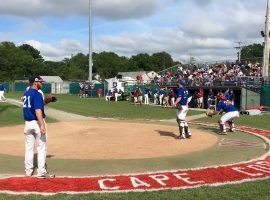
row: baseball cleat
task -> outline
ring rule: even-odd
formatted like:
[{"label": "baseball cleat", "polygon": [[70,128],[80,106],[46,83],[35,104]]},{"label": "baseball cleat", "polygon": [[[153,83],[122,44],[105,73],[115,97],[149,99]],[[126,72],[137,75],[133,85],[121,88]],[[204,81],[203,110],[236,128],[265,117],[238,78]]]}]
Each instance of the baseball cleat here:
[{"label": "baseball cleat", "polygon": [[225,131],[220,132],[222,131],[218,132],[218,134],[223,135],[227,135],[227,132]]},{"label": "baseball cleat", "polygon": [[236,130],[237,129],[233,128],[228,131],[232,132],[236,132]]},{"label": "baseball cleat", "polygon": [[42,179],[51,178],[55,178],[55,174],[51,174],[47,173],[46,174],[40,175],[39,175],[36,177]]},{"label": "baseball cleat", "polygon": [[25,177],[32,177],[32,174],[25,174]]},{"label": "baseball cleat", "polygon": [[181,135],[179,136],[177,136],[176,139],[181,139],[179,140],[183,139],[186,139],[186,137]]}]

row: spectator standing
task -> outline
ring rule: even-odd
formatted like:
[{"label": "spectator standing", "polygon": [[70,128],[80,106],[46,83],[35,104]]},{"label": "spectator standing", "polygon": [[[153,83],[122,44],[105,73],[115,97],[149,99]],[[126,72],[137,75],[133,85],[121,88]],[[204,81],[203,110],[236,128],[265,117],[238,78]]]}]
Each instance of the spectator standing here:
[{"label": "spectator standing", "polygon": [[210,108],[214,108],[215,109],[216,102],[216,98],[214,93],[212,89],[209,89],[208,97],[207,102],[207,107]]},{"label": "spectator standing", "polygon": [[198,100],[198,108],[202,108],[203,103],[203,99],[204,93],[202,88],[199,89],[198,97],[197,102]]},{"label": "spectator standing", "polygon": [[169,104],[169,91],[166,87],[164,90],[163,104],[166,108]]},{"label": "spectator standing", "polygon": [[139,88],[135,89],[133,96],[134,96],[134,104],[136,105],[138,101],[139,92],[138,89]]},{"label": "spectator standing", "polygon": [[101,89],[103,88],[99,88],[98,91],[98,97],[101,98],[103,90]]},{"label": "spectator standing", "polygon": [[169,98],[170,104],[172,107],[175,103],[175,94],[173,89],[171,88],[169,94]]}]

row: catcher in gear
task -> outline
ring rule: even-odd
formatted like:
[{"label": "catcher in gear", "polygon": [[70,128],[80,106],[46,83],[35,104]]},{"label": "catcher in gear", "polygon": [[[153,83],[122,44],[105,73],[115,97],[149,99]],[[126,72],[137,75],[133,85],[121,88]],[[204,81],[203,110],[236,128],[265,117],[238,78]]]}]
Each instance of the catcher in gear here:
[{"label": "catcher in gear", "polygon": [[220,119],[218,123],[219,123],[219,129],[220,127],[219,133],[225,135],[227,135],[226,128],[226,122],[228,123],[229,127],[229,131],[234,132],[235,132],[235,127],[233,119],[237,118],[239,117],[239,113],[237,109],[232,103],[231,101],[227,100],[226,99],[223,93],[221,93],[217,95],[217,97],[219,101],[217,108],[217,111],[213,111],[207,110],[206,113],[207,116],[211,117],[214,115],[220,114],[221,115],[224,111],[225,113]]},{"label": "catcher in gear", "polygon": [[177,82],[178,87],[177,92],[177,98],[174,105],[172,106],[175,107],[177,110],[177,118],[176,120],[178,124],[180,135],[175,138],[178,139],[182,139],[191,138],[192,135],[189,129],[188,124],[186,120],[186,116],[188,111],[189,110],[188,105],[192,98],[187,89],[184,88],[185,84],[185,82],[186,81],[182,80],[178,83]]}]

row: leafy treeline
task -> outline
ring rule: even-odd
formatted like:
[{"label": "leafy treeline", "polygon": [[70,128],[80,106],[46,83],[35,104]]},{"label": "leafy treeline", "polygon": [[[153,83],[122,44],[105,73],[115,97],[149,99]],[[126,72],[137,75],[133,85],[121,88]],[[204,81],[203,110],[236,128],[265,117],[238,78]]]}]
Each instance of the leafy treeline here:
[{"label": "leafy treeline", "polygon": [[[88,56],[81,53],[79,53],[71,58],[66,58],[61,61],[45,61],[39,51],[30,45],[25,44],[18,46],[11,42],[0,42],[0,81],[9,81],[11,80],[28,78],[29,76],[39,74],[37,75],[59,76],[66,80],[76,79],[87,80],[89,67],[88,60]],[[155,53],[151,55],[143,53],[133,56],[130,58],[118,56],[118,55],[112,52],[103,52],[99,53],[93,53],[93,73],[98,73],[102,79],[116,76],[118,72],[135,71],[149,71],[153,70],[157,72],[176,64],[168,53],[164,52]]]},{"label": "leafy treeline", "polygon": [[[61,61],[45,61],[39,51],[30,45],[25,44],[18,46],[11,42],[0,42],[0,81],[8,81],[18,79],[28,78],[29,76],[39,74],[37,75],[59,76],[66,80],[73,80],[77,79],[82,80],[87,80],[89,67],[88,60],[88,56],[81,53],[79,53],[71,58],[66,58]],[[146,53],[141,53],[128,58],[119,56],[115,53],[111,52],[103,52],[99,53],[93,53],[93,73],[98,73],[102,79],[109,78],[116,76],[118,72],[137,71],[154,71],[158,72],[179,63],[173,61],[171,55],[165,52],[160,52],[150,55]],[[245,46],[242,50],[242,60],[262,57],[263,53],[263,46],[260,44],[251,44],[253,45]]]}]

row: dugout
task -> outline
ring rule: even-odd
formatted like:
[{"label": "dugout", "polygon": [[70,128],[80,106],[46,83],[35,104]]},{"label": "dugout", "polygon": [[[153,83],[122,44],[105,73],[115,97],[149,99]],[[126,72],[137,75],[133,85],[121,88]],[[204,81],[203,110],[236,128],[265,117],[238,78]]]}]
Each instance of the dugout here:
[{"label": "dugout", "polygon": [[[226,85],[222,86],[218,86],[212,87],[213,86],[205,87],[207,86],[202,87],[187,87],[187,88],[193,97],[195,92],[197,91],[198,92],[200,88],[202,88],[204,93],[203,100],[203,108],[206,109],[207,107],[207,101],[210,88],[211,89],[212,89],[215,95],[219,92],[223,92],[224,93],[228,88],[232,89],[235,95],[235,106],[239,109],[243,109],[243,107],[249,106],[253,106],[252,102],[256,103],[257,101],[253,100],[247,101],[251,96],[248,95],[248,98],[243,98],[243,91],[244,91],[242,87],[235,86],[231,86],[229,87]],[[161,86],[153,84],[154,85],[143,85],[139,84],[141,85],[126,86],[125,89],[126,92],[133,92],[136,88],[140,88],[143,91],[145,87],[151,88],[150,89],[152,94],[150,98],[152,102],[153,100],[153,96],[157,88],[169,88],[167,89],[173,88],[176,94],[176,92],[177,86],[175,85]],[[190,102],[190,106],[194,108],[195,107],[196,108],[197,107],[195,98],[192,98],[192,101]],[[255,92],[253,96],[258,96],[260,95],[256,94]]]},{"label": "dugout", "polygon": [[262,106],[270,107],[270,85],[266,85],[268,86],[262,86],[261,91],[261,100],[260,102]]},{"label": "dugout", "polygon": [[[80,90],[83,90],[83,93],[88,95],[88,97],[98,97],[98,89],[102,89],[104,96],[104,83],[96,82],[91,83],[91,84],[86,82],[73,82],[69,84],[69,94],[76,95],[78,95]],[[87,86],[87,87],[84,86],[88,85]],[[81,85],[79,84],[81,83]]]}]

